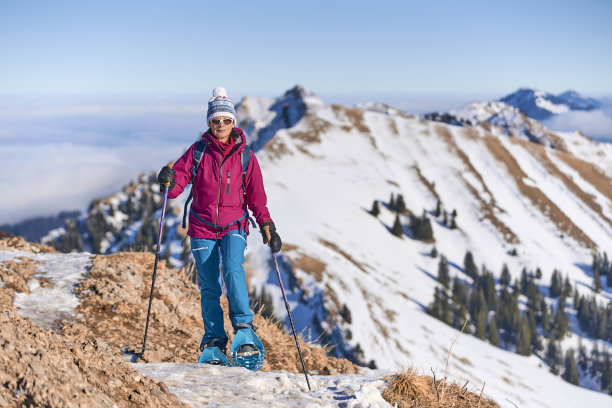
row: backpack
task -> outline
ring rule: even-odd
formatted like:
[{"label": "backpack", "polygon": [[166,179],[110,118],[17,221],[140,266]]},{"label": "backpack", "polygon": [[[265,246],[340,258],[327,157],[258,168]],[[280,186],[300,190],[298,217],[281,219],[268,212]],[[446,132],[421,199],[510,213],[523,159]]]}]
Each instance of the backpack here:
[{"label": "backpack", "polygon": [[[203,156],[207,143],[200,140],[196,144],[194,152],[192,171],[192,176],[189,183],[193,184],[197,173],[197,169]],[[251,149],[249,145],[245,145],[244,150],[240,153],[242,168],[242,183],[243,193],[245,197],[245,203],[246,201],[246,195],[245,182],[247,169],[251,158]],[[184,210],[182,227],[186,229],[186,223],[188,211],[188,206],[193,196],[193,186],[185,203]],[[196,217],[206,224],[219,228],[223,228],[207,222],[196,215]],[[245,217],[238,220],[239,221]]]}]

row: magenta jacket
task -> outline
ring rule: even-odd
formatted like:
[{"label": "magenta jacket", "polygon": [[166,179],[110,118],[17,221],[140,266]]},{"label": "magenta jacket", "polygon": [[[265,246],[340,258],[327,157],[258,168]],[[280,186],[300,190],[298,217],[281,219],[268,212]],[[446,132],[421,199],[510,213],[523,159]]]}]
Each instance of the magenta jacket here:
[{"label": "magenta jacket", "polygon": [[[196,177],[192,187],[193,191],[193,199],[189,216],[189,224],[188,235],[195,238],[217,239],[225,235],[230,231],[238,229],[239,225],[235,224],[224,230],[219,230],[200,221],[198,217],[215,225],[226,226],[243,216],[248,206],[259,225],[271,221],[269,212],[266,206],[267,200],[260,168],[254,153],[252,152],[245,179],[246,203],[244,199],[242,184],[242,167],[240,154],[244,149],[246,142],[244,133],[239,128],[234,129],[240,134],[229,156],[224,156],[211,133],[207,132],[202,135],[202,141],[207,143],[202,159],[198,167]],[[174,198],[180,195],[191,179],[194,153],[196,142],[177,161],[173,166],[175,173],[175,186],[168,194],[168,198]],[[248,232],[248,218],[239,222],[241,228]]]}]

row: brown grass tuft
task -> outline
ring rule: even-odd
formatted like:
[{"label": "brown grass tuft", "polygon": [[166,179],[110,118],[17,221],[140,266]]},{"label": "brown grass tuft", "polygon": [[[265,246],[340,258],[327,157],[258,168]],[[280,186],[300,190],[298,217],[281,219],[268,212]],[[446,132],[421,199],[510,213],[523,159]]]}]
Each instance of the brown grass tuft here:
[{"label": "brown grass tuft", "polygon": [[409,369],[384,378],[388,382],[388,386],[383,393],[382,397],[391,404],[400,408],[438,408],[445,407],[468,408],[478,407],[487,408],[499,407],[494,401],[482,396],[481,391],[475,393],[467,390],[467,383],[462,387],[455,383],[437,380],[433,377],[418,374],[414,368]]}]

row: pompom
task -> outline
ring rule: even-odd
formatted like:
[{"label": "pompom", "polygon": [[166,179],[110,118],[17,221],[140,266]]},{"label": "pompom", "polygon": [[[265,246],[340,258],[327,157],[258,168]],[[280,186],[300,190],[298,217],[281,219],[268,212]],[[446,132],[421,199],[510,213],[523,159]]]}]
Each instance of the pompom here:
[{"label": "pompom", "polygon": [[220,97],[227,97],[227,93],[224,87],[215,87],[213,91],[213,98]]}]

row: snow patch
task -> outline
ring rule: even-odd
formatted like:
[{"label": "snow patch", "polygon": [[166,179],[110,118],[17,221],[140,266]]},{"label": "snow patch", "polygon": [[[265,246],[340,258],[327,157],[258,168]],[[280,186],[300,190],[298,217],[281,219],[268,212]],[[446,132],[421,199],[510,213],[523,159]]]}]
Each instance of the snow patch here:
[{"label": "snow patch", "polygon": [[392,407],[381,396],[385,386],[382,372],[371,371],[367,374],[355,375],[321,376],[309,376],[312,391],[308,390],[304,375],[281,372],[252,372],[243,368],[223,367],[199,364],[150,363],[146,364],[136,363],[131,365],[143,374],[149,376],[157,381],[162,381],[184,402],[194,407],[251,407],[255,406],[278,407],[346,407],[350,408],[369,407]]},{"label": "snow patch", "polygon": [[[32,279],[28,283],[30,293],[16,293],[13,302],[22,317],[30,318],[35,322],[48,329],[59,319],[73,318],[77,316],[75,310],[79,303],[79,299],[73,294],[73,289],[77,283],[84,275],[92,258],[92,254],[84,253],[58,254],[34,254],[17,251],[15,256],[25,256],[44,264],[38,267]],[[43,278],[51,284],[47,287],[41,286],[39,278]],[[0,251],[0,261],[4,260],[6,251]]]}]

